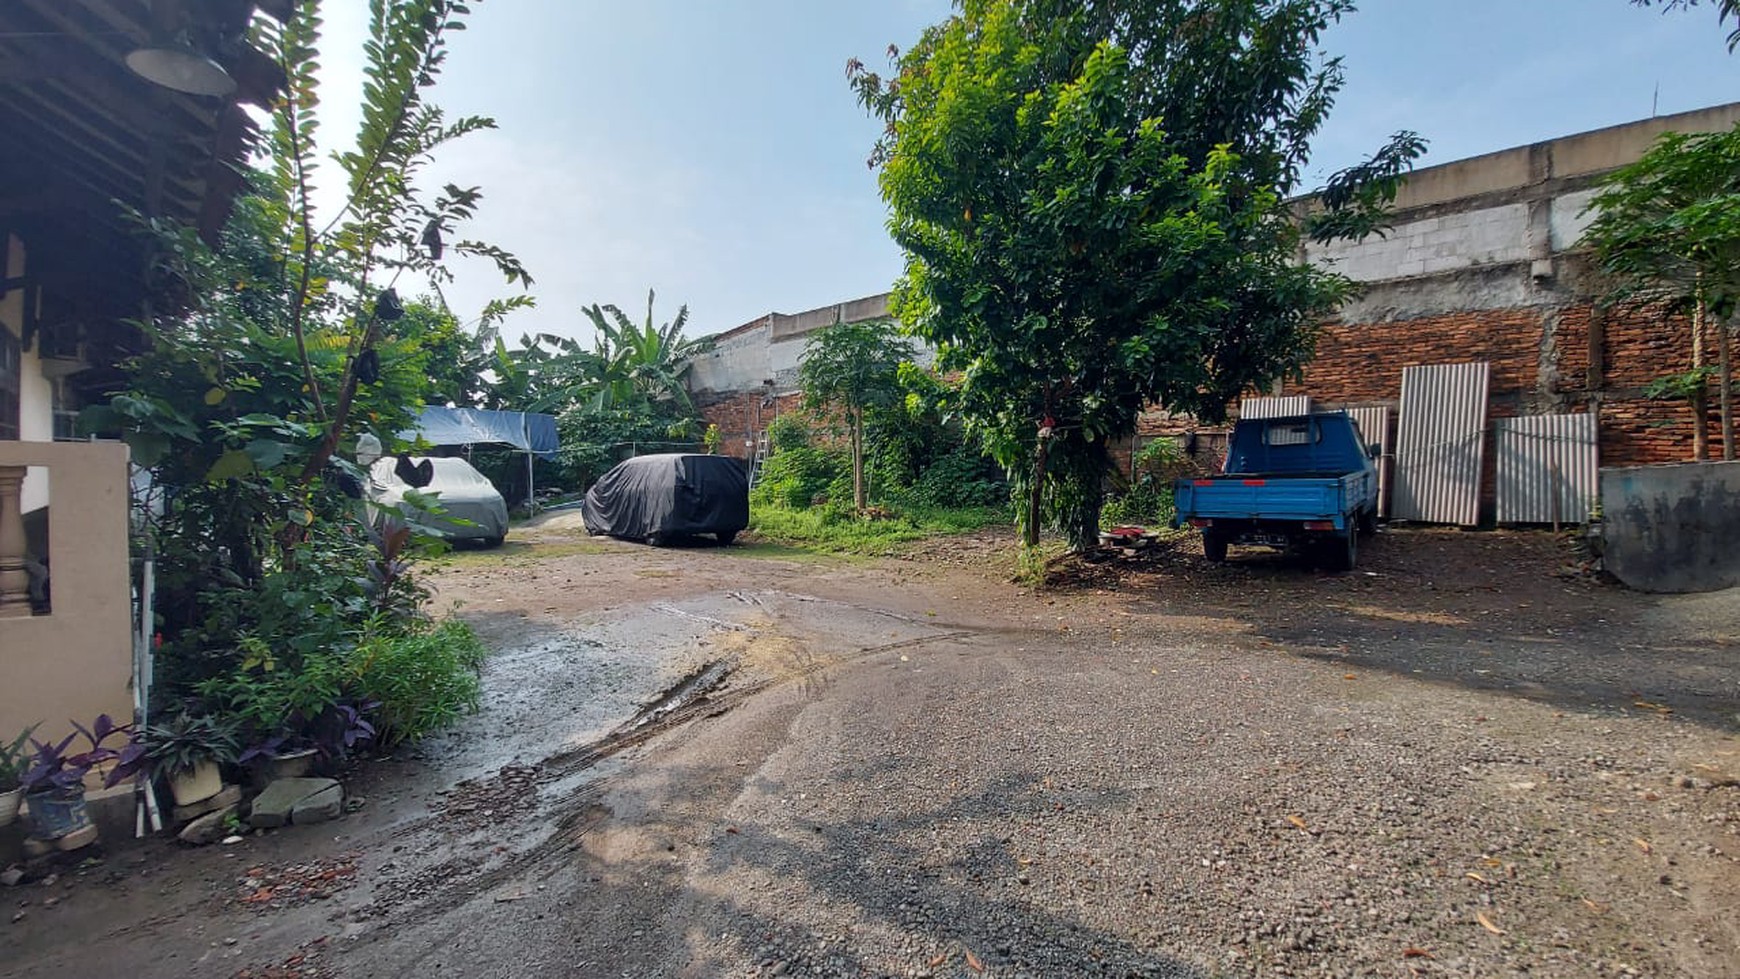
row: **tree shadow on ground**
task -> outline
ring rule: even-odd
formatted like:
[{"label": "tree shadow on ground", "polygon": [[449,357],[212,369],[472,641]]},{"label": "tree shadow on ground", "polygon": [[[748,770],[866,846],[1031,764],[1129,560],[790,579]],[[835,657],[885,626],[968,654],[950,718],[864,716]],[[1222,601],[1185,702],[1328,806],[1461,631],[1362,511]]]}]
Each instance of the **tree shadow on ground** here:
[{"label": "tree shadow on ground", "polygon": [[1192,550],[1190,539],[1149,558],[1083,576],[1065,589],[1114,583],[1134,613],[1161,617],[1184,614],[1230,620],[1280,650],[1341,666],[1384,671],[1412,679],[1517,696],[1577,711],[1668,712],[1720,730],[1733,730],[1740,719],[1740,688],[1734,680],[1732,645],[1723,635],[1700,628],[1697,613],[1680,611],[1683,597],[1634,593],[1584,571],[1566,538],[1544,532],[1464,532],[1433,529],[1389,531],[1369,540],[1353,573],[1315,570],[1295,556],[1255,549],[1235,549],[1227,563],[1213,566]]}]

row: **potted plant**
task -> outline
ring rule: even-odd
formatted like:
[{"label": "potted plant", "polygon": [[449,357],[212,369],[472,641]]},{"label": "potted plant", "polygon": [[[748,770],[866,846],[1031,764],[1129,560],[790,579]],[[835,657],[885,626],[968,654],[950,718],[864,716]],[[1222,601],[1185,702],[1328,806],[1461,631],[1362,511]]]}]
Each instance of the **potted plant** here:
[{"label": "potted plant", "polygon": [[9,743],[0,743],[0,828],[10,824],[15,820],[25,793],[22,781],[31,761],[27,745],[35,728],[34,724],[22,732]]},{"label": "potted plant", "polygon": [[208,799],[222,790],[221,766],[236,760],[238,755],[237,741],[232,729],[210,716],[182,712],[165,725],[149,725],[142,733],[141,740],[147,765],[152,773],[165,775],[177,806],[186,806]]},{"label": "potted plant", "polygon": [[[117,725],[104,713],[89,728],[72,721],[75,732],[53,745],[31,738],[30,742],[35,749],[22,781],[33,836],[40,840],[56,840],[92,825],[84,804],[85,780],[92,769],[107,762],[119,762],[108,775],[107,784],[114,785],[136,773],[142,760],[142,748],[131,736],[133,725]],[[118,735],[129,739],[122,749],[110,748],[107,743]],[[74,741],[83,736],[89,748],[75,753],[71,751]]]},{"label": "potted plant", "polygon": [[254,785],[261,787],[277,779],[307,776],[311,771],[318,752],[318,747],[305,737],[287,734],[277,734],[254,743],[241,752],[237,761],[248,769]]}]

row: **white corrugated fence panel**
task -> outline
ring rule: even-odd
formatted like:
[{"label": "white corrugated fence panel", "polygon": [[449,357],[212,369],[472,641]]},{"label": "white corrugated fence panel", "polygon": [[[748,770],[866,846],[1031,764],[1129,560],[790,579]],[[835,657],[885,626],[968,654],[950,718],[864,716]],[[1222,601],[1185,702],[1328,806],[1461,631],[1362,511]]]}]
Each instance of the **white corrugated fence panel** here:
[{"label": "white corrugated fence panel", "polygon": [[1379,478],[1379,517],[1388,517],[1390,512],[1390,491],[1393,478],[1394,448],[1394,438],[1390,429],[1390,409],[1386,406],[1345,409],[1360,429],[1362,439],[1368,444],[1375,442],[1380,445],[1380,457],[1376,460]]},{"label": "white corrugated fence panel", "polygon": [[1404,368],[1391,516],[1399,519],[1470,526],[1478,522],[1490,364],[1474,363]]},{"label": "white corrugated fence panel", "polygon": [[1261,397],[1242,399],[1240,405],[1240,419],[1262,419],[1303,416],[1312,413],[1312,399],[1308,396],[1286,396],[1284,397]]},{"label": "white corrugated fence panel", "polygon": [[1523,416],[1496,420],[1496,486],[1497,522],[1509,524],[1585,523],[1598,490],[1598,424],[1594,413]]}]

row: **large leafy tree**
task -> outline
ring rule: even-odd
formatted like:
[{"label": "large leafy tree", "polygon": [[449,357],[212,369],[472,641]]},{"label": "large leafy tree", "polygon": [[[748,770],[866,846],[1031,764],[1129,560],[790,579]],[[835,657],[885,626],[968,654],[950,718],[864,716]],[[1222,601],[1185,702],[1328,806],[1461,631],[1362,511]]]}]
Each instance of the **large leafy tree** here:
[{"label": "large leafy tree", "polygon": [[[1302,365],[1311,353],[1314,325],[1345,296],[1346,280],[1297,261],[1303,228],[1290,203],[1310,146],[1342,82],[1340,63],[1315,55],[1320,36],[1353,5],[1337,0],[962,0],[954,17],[929,29],[884,78],[854,61],[847,70],[863,104],[888,127],[872,158],[906,264],[892,307],[903,324],[938,348],[942,370],[959,373],[958,409],[1027,497],[1020,521],[1031,546],[1046,515],[1080,548],[1096,541],[1107,441],[1127,435],[1150,403],[1216,420],[1240,393]],[[1406,132],[1366,164],[1336,175],[1315,225],[1326,236],[1370,233],[1423,142]]]},{"label": "large leafy tree", "polygon": [[[1700,323],[1706,311],[1718,322],[1718,376],[1724,459],[1735,459],[1732,401],[1731,336],[1740,306],[1740,126],[1724,132],[1694,135],[1671,133],[1663,135],[1638,161],[1611,174],[1588,208],[1597,214],[1584,239],[1603,270],[1615,279],[1617,296],[1659,299],[1692,310]],[[1687,386],[1695,406],[1701,406],[1702,372],[1697,364]]]},{"label": "large leafy tree", "polygon": [[911,361],[916,354],[911,344],[899,335],[894,323],[884,320],[850,323],[838,323],[819,330],[807,341],[798,373],[807,409],[838,408],[844,415],[848,428],[852,459],[854,504],[860,511],[868,504],[864,473],[866,413],[892,407],[904,399],[900,366]]}]

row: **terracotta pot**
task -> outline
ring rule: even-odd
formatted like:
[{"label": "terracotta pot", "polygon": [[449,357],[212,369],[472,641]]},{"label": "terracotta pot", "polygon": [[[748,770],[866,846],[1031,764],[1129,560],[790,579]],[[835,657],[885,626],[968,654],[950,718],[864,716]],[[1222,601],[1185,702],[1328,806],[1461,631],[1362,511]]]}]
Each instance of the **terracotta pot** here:
[{"label": "terracotta pot", "polygon": [[31,835],[40,840],[56,840],[92,826],[85,804],[85,795],[83,785],[71,790],[54,789],[47,791],[31,793],[26,796]]},{"label": "terracotta pot", "polygon": [[177,806],[186,806],[211,798],[223,789],[220,767],[213,760],[199,762],[193,769],[170,773],[169,784]]},{"label": "terracotta pot", "polygon": [[10,825],[16,818],[25,794],[23,787],[13,789],[0,792],[0,827]]}]

